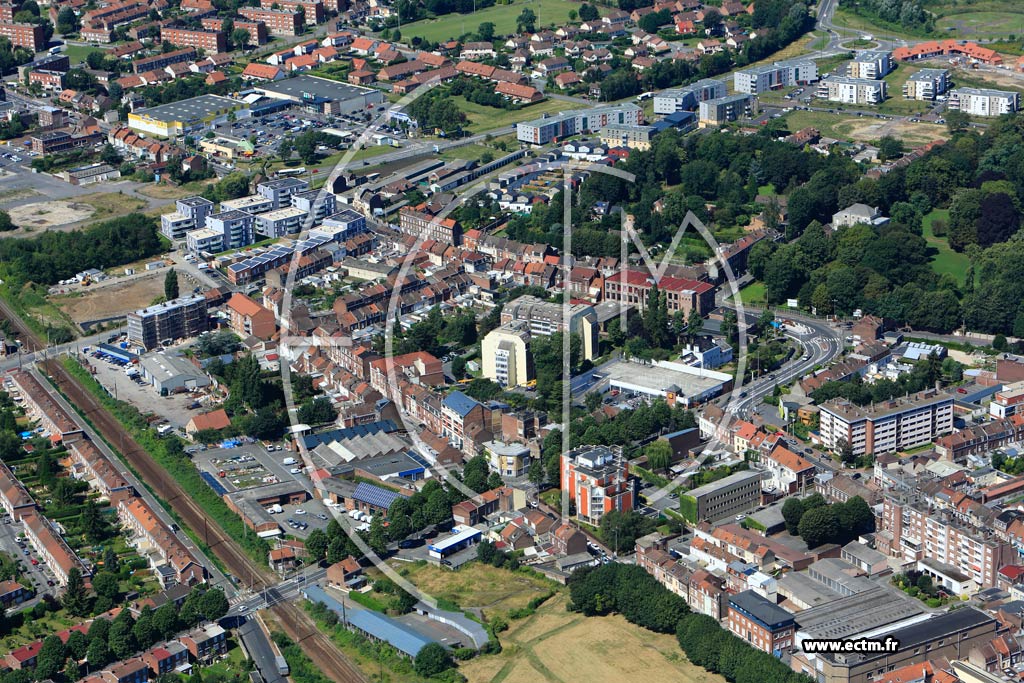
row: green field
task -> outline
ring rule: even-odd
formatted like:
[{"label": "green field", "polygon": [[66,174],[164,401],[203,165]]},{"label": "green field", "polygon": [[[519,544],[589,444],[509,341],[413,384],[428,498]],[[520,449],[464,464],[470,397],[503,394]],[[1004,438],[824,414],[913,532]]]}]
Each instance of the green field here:
[{"label": "green field", "polygon": [[756,281],[740,289],[739,295],[744,305],[763,305],[766,301],[766,289],[763,283]]},{"label": "green field", "polygon": [[1020,36],[1024,31],[1024,7],[1019,2],[997,1],[972,3],[968,6],[954,5],[940,12],[944,15],[936,21],[936,32],[959,38],[990,38],[1014,35]]},{"label": "green field", "polygon": [[76,65],[77,63],[84,62],[88,55],[93,52],[106,52],[96,47],[85,45],[66,45],[63,53],[68,56],[72,66]]},{"label": "green field", "polygon": [[525,7],[532,9],[538,17],[536,27],[563,25],[568,19],[568,12],[579,7],[577,2],[554,0],[525,0],[503,5],[498,5],[466,15],[454,13],[435,19],[426,19],[401,26],[401,33],[405,42],[416,36],[432,42],[438,42],[457,38],[468,33],[474,33],[482,22],[492,22],[495,26],[495,34],[499,36],[515,33],[516,27],[516,20]]},{"label": "green field", "polygon": [[505,110],[469,102],[462,96],[448,97],[456,103],[460,111],[466,114],[468,119],[467,130],[474,134],[502,129],[509,130],[513,124],[537,118],[546,113],[555,113],[560,111],[572,109],[574,104],[558,100],[546,100],[515,110]]},{"label": "green field", "polygon": [[939,274],[948,273],[955,278],[958,283],[963,284],[970,263],[969,258],[966,254],[953,251],[945,238],[935,236],[932,229],[933,222],[938,218],[948,223],[949,217],[949,211],[945,209],[935,209],[924,217],[923,224],[923,233],[928,245],[937,251],[932,261],[933,269]]}]

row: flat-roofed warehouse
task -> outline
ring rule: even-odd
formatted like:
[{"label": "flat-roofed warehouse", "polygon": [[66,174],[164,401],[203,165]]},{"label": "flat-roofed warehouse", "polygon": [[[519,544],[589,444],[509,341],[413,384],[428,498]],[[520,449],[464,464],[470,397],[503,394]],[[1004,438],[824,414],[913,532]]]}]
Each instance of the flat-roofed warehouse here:
[{"label": "flat-roofed warehouse", "polygon": [[666,398],[671,404],[679,400],[684,406],[702,402],[722,394],[731,389],[733,382],[732,375],[666,361],[659,361],[649,364],[620,360],[608,365],[606,374],[610,388],[656,398]]},{"label": "flat-roofed warehouse", "polygon": [[302,75],[275,82],[268,82],[255,85],[255,89],[271,98],[288,100],[312,110],[326,114],[344,114],[364,110],[384,103],[384,94],[376,90],[310,75]]},{"label": "flat-roofed warehouse", "polygon": [[136,131],[167,138],[172,138],[209,127],[216,123],[226,120],[230,113],[249,109],[248,105],[243,101],[212,94],[206,94],[180,101],[142,109],[129,113],[128,124],[130,128]]}]

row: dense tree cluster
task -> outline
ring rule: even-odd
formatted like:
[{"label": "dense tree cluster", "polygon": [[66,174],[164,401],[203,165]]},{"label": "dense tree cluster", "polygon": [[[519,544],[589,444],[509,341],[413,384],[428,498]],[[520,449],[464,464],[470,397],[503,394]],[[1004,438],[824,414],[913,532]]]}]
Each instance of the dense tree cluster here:
[{"label": "dense tree cluster", "polygon": [[685,616],[679,624],[676,632],[680,646],[690,661],[714,673],[720,674],[730,683],[808,683],[811,679],[794,671],[773,655],[754,648],[722,627],[719,623],[709,616],[691,613]]},{"label": "dense tree cluster", "polygon": [[866,18],[880,20],[885,23],[898,27],[902,30],[916,31],[922,33],[930,33],[934,31],[935,27],[933,14],[925,10],[920,0],[840,0],[840,6]]},{"label": "dense tree cluster", "polygon": [[612,509],[603,515],[600,522],[601,537],[605,544],[614,552],[623,552],[631,550],[634,546],[636,539],[653,532],[657,522],[649,517],[632,510],[621,512]]},{"label": "dense tree cluster", "polygon": [[963,366],[952,358],[940,360],[936,354],[917,362],[910,372],[902,374],[896,380],[878,379],[871,383],[864,382],[861,376],[856,375],[848,381],[840,381],[826,382],[810,394],[819,404],[834,398],[845,398],[858,405],[866,405],[887,400],[933,387],[936,382],[956,382],[962,378]]},{"label": "dense tree cluster", "polygon": [[408,114],[417,121],[420,128],[426,131],[440,130],[446,133],[455,133],[460,131],[467,118],[454,101],[448,99],[446,89],[442,88],[434,88],[426,94],[416,99],[408,105]]},{"label": "dense tree cluster", "polygon": [[156,223],[153,218],[136,213],[94,225],[81,231],[48,231],[29,239],[0,238],[0,259],[8,270],[22,283],[33,282],[50,285],[88,268],[102,268],[141,260],[159,254],[164,249],[157,235]]},{"label": "dense tree cluster", "polygon": [[784,502],[782,513],[787,529],[792,534],[799,535],[810,548],[827,543],[845,544],[863,534],[873,532],[875,527],[874,516],[871,510],[862,498],[856,495],[844,503],[827,504],[820,494],[815,493],[803,499],[791,497]]},{"label": "dense tree cluster", "polygon": [[684,599],[672,593],[658,583],[656,579],[639,566],[612,562],[575,571],[569,580],[570,596],[569,610],[580,612],[587,616],[601,616],[618,612],[632,623],[659,633],[673,633],[682,619],[689,611]]}]

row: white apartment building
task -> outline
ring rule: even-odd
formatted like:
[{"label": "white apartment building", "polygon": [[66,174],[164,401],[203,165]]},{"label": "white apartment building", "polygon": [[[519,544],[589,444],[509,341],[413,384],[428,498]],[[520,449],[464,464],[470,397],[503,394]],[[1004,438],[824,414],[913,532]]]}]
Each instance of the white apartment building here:
[{"label": "white apartment building", "polygon": [[504,386],[517,386],[525,384],[533,378],[533,371],[529,347],[531,336],[529,330],[521,323],[512,323],[503,325],[489,332],[484,338],[481,345],[481,370],[484,377]]},{"label": "white apartment building", "polygon": [[949,110],[958,110],[974,116],[997,116],[1018,111],[1020,94],[1018,92],[971,88],[959,88],[951,91],[948,104]]},{"label": "white apartment building", "polygon": [[831,77],[821,81],[816,93],[817,97],[840,103],[871,105],[878,104],[886,99],[887,89],[885,81],[856,78],[840,77]]},{"label": "white apartment building", "polygon": [[948,87],[948,69],[939,69],[925,68],[911,75],[903,86],[903,94],[905,98],[915,100],[933,100],[938,96],[944,94]]},{"label": "white apartment building", "polygon": [[304,211],[287,205],[286,207],[266,212],[255,216],[255,230],[259,235],[271,238],[277,238],[300,232],[302,224],[308,214]]},{"label": "white apartment building", "polygon": [[195,221],[187,216],[176,212],[161,215],[161,234],[171,240],[179,240],[184,238],[188,232],[196,229]]},{"label": "white apartment building", "polygon": [[727,94],[726,84],[722,81],[713,79],[703,79],[685,87],[665,90],[655,94],[653,101],[655,114],[667,115],[682,111],[691,111],[697,108],[700,102],[723,97]]},{"label": "white apartment building", "polygon": [[811,60],[806,61],[780,62],[773,64],[739,71],[734,74],[734,88],[737,92],[751,94],[758,94],[775,89],[814,82],[818,79],[817,64]]},{"label": "white apartment building", "polygon": [[850,64],[848,75],[852,78],[877,80],[882,78],[892,71],[895,66],[891,51],[874,50],[858,52]]},{"label": "white apartment building", "polygon": [[822,442],[828,449],[835,449],[841,440],[846,440],[855,455],[888,453],[911,448],[928,443],[940,435],[953,431],[953,398],[933,390],[927,390],[911,396],[861,407],[843,399],[834,399],[821,406],[820,419],[820,431]]}]

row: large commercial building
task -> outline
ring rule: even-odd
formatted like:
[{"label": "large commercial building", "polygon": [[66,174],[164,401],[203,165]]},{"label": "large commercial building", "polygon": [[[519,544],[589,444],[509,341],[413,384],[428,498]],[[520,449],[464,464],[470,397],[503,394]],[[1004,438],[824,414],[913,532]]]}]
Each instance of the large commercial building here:
[{"label": "large commercial building", "polygon": [[751,112],[753,100],[751,95],[741,93],[704,101],[699,104],[698,115],[699,123],[702,127],[715,126],[734,121]]},{"label": "large commercial building", "polygon": [[789,86],[807,84],[818,80],[817,65],[812,59],[803,61],[783,62],[738,71],[734,75],[734,88],[738,93],[757,94]]},{"label": "large commercial building", "polygon": [[327,114],[347,114],[366,110],[384,103],[384,95],[380,91],[310,75],[301,75],[279,81],[254,84],[255,89],[271,99],[285,100],[317,112]]},{"label": "large commercial building", "polygon": [[823,404],[820,411],[820,432],[823,445],[830,449],[839,449],[844,440],[855,455],[888,453],[912,448],[931,442],[937,437],[953,430],[953,397],[933,390],[928,390],[909,396],[860,407],[845,399],[834,399]]},{"label": "large commercial building", "polygon": [[247,108],[244,102],[217,95],[207,94],[176,102],[138,110],[128,114],[128,126],[136,131],[166,138],[173,138],[206,128],[213,124],[226,120],[229,114]]},{"label": "large commercial building", "polygon": [[657,284],[658,289],[666,296],[666,307],[669,314],[680,312],[686,317],[695,309],[704,317],[715,307],[714,298],[715,288],[710,283],[683,278],[664,276],[656,281],[651,274],[638,270],[626,269],[606,277],[604,285],[604,297],[606,301],[619,302],[636,307],[641,311],[645,309],[650,290]]},{"label": "large commercial building", "polygon": [[903,93],[905,98],[915,100],[934,100],[937,96],[945,93],[948,86],[948,70],[944,69],[925,68],[911,75],[903,86]]},{"label": "large commercial building", "polygon": [[988,89],[966,88],[958,88],[950,92],[948,106],[950,110],[958,110],[974,116],[997,116],[1018,111],[1020,96],[1017,92]]},{"label": "large commercial building", "polygon": [[865,653],[843,653],[811,654],[801,651],[795,652],[791,660],[791,669],[809,676],[817,683],[869,683],[885,674],[907,666],[941,658],[964,661],[972,649],[991,643],[1000,624],[996,620],[973,607],[966,606],[960,609],[934,615],[929,619],[889,630],[876,629],[851,635],[847,640],[853,640],[862,633],[880,641],[890,638],[899,644],[897,650]]},{"label": "large commercial building", "polygon": [[629,477],[628,461],[622,456],[621,448],[605,446],[584,446],[562,454],[560,464],[561,490],[568,493],[569,501],[575,504],[578,517],[592,524],[598,524],[605,513],[615,510],[625,512],[634,508],[634,492]]},{"label": "large commercial building", "polygon": [[879,50],[865,51],[856,53],[849,66],[849,77],[857,79],[865,79],[878,80],[884,78],[895,66],[891,52]]},{"label": "large commercial building", "polygon": [[0,22],[0,36],[7,37],[15,47],[25,47],[30,49],[34,52],[39,52],[45,49],[46,43],[43,26],[39,24],[7,22]]},{"label": "large commercial building", "polygon": [[643,113],[641,108],[634,103],[563,112],[553,115],[546,115],[538,119],[516,124],[517,138],[520,142],[539,145],[587,131],[598,131],[608,125],[640,125],[643,121]]},{"label": "large commercial building", "polygon": [[718,481],[707,484],[692,490],[680,496],[680,511],[692,524],[704,521],[716,521],[753,510],[760,503],[762,474],[758,471],[740,471]]},{"label": "large commercial building", "polygon": [[532,295],[524,295],[510,302],[503,307],[501,315],[502,324],[525,322],[531,334],[538,336],[549,336],[556,333],[580,334],[581,338],[581,348],[584,360],[592,360],[597,352],[598,334],[597,317],[593,307],[587,304],[577,303],[566,306],[558,302],[549,302]]},{"label": "large commercial building", "polygon": [[209,321],[207,313],[207,303],[204,295],[198,294],[178,298],[155,306],[151,306],[128,314],[127,319],[128,338],[131,343],[139,345],[148,350],[154,348],[164,341],[194,337],[209,329]]},{"label": "large commercial building", "polygon": [[161,29],[161,40],[176,46],[201,49],[211,53],[224,53],[227,49],[227,35],[221,30],[199,30],[182,28],[166,27]]},{"label": "large commercial building", "polygon": [[727,94],[726,85],[723,81],[711,79],[704,79],[685,87],[669,89],[658,93],[654,96],[654,113],[664,115],[671,114],[681,111],[693,111],[698,107],[700,102],[723,97]]},{"label": "large commercial building", "polygon": [[825,79],[820,83],[816,93],[817,97],[831,101],[852,104],[872,105],[880,103],[886,99],[887,89],[885,81],[868,79],[833,76]]}]

